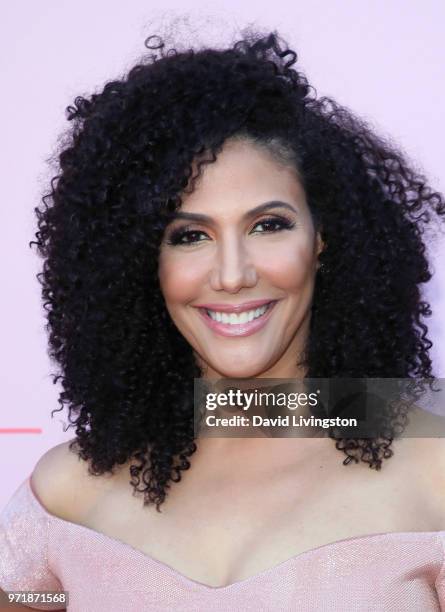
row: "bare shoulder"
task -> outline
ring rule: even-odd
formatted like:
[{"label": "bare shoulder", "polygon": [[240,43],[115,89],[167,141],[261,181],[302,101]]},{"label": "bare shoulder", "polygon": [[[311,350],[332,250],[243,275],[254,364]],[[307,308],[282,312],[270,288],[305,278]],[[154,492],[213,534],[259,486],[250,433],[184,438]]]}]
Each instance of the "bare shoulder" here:
[{"label": "bare shoulder", "polygon": [[429,438],[434,439],[445,438],[445,416],[443,416],[422,408],[416,405],[414,405],[412,409],[408,413],[408,422],[403,435],[411,437],[422,438]]},{"label": "bare shoulder", "polygon": [[430,509],[432,516],[436,517],[437,530],[445,530],[445,417],[424,410],[416,406],[409,414],[409,422],[401,438],[396,441],[396,452],[401,456],[400,471],[412,484],[413,496],[421,498],[426,508]]},{"label": "bare shoulder", "polygon": [[95,476],[88,472],[88,463],[80,458],[75,449],[70,449],[70,445],[74,439],[52,447],[42,455],[34,467],[31,477],[31,482],[33,489],[41,502],[50,513],[66,520],[78,521],[100,491],[109,485],[110,479],[107,475]]},{"label": "bare shoulder", "polygon": [[425,470],[430,474],[437,473],[437,476],[445,478],[445,417],[415,406],[408,414],[408,422],[402,434],[397,443],[401,451],[406,453],[406,460],[418,463]]},{"label": "bare shoulder", "polygon": [[445,531],[445,437],[432,437],[419,439],[420,453],[423,459],[421,465],[427,489],[428,500],[437,520],[437,530]]}]

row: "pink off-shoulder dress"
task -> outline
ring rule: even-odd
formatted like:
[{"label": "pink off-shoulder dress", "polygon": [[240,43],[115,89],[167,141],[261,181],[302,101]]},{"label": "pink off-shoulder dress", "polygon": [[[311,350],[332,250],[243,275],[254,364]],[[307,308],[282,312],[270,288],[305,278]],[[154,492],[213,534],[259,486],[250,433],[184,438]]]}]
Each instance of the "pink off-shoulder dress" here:
[{"label": "pink off-shoulder dress", "polygon": [[[49,514],[33,490],[29,476],[18,488],[0,514],[0,588],[9,591],[67,591],[69,595],[67,610],[71,612],[207,612],[211,610],[222,612],[246,611],[351,612],[433,612],[445,610],[445,532],[405,532],[383,533],[354,537],[323,545],[299,554],[253,576],[225,587],[212,587],[188,578],[167,565],[121,541]],[[33,603],[34,609],[56,609],[46,604]]]}]

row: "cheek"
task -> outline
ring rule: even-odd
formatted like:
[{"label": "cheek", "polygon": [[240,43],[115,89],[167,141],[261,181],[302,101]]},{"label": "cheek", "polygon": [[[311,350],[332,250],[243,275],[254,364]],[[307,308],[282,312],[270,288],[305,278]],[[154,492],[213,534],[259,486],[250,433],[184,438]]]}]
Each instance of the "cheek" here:
[{"label": "cheek", "polygon": [[165,300],[167,304],[182,303],[196,299],[197,290],[202,286],[204,272],[202,262],[197,259],[190,261],[190,257],[178,256],[169,253],[164,256],[160,255],[158,272],[160,285]]},{"label": "cheek", "polygon": [[274,246],[274,248],[263,252],[261,256],[262,263],[261,267],[263,275],[267,277],[270,283],[287,291],[297,290],[309,282],[313,277],[315,266],[312,244],[309,240],[300,240],[296,241],[284,241]]}]

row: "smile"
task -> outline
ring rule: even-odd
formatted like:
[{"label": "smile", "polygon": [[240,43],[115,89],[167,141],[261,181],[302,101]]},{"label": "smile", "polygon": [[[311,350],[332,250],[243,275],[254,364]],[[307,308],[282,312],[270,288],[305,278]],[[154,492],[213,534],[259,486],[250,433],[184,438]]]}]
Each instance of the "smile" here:
[{"label": "smile", "polygon": [[267,322],[270,317],[270,314],[278,300],[274,300],[255,309],[248,310],[238,314],[232,312],[230,313],[207,309],[208,308],[198,308],[200,315],[208,326],[217,333],[224,336],[247,336],[261,329]]}]

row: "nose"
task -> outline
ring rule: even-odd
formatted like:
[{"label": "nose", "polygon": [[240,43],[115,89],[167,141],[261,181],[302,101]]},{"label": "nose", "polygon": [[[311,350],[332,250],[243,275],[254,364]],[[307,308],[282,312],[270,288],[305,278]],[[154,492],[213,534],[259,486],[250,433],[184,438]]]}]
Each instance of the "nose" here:
[{"label": "nose", "polygon": [[242,287],[253,287],[257,282],[257,272],[252,260],[242,240],[236,237],[231,237],[221,242],[216,252],[214,265],[211,274],[211,278],[210,282],[212,289],[219,291],[223,290],[229,293],[237,293]]}]

